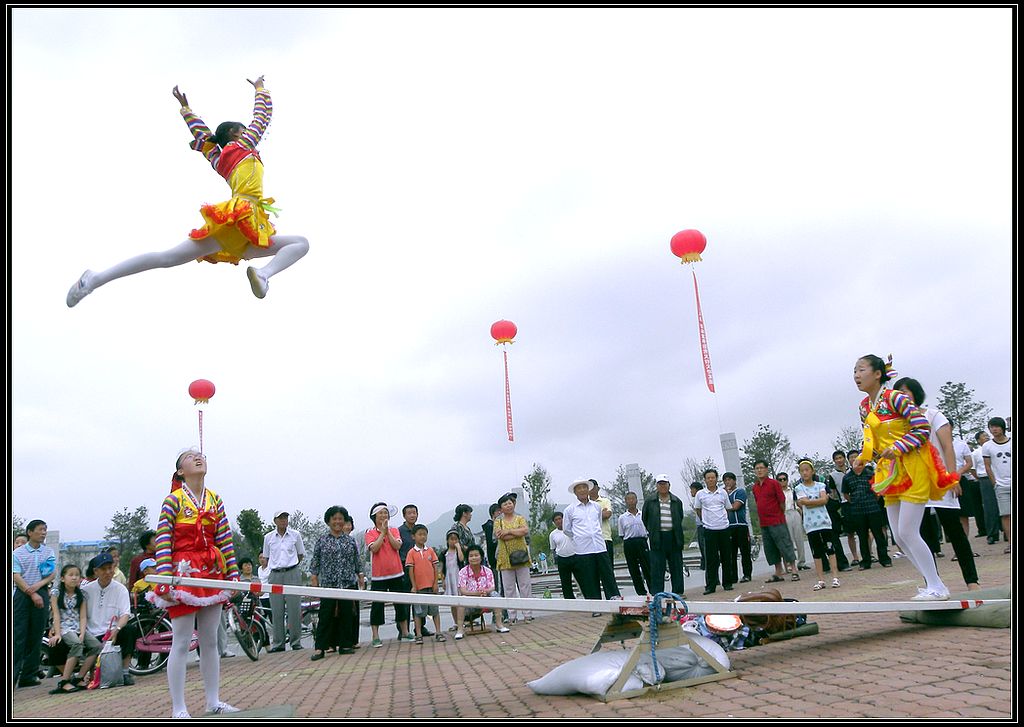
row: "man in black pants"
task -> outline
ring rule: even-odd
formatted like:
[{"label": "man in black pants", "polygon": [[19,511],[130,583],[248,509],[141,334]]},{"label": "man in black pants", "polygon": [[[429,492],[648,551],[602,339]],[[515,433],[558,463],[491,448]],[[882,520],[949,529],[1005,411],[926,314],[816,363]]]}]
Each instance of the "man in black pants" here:
[{"label": "man in black pants", "polygon": [[590,480],[580,479],[571,484],[570,491],[578,500],[566,507],[563,514],[563,531],[572,542],[576,551],[575,562],[580,586],[585,598],[600,600],[602,585],[608,600],[622,599],[612,571],[611,561],[608,557],[601,525],[604,519],[602,512],[605,508],[590,499]]},{"label": "man in black pants", "polygon": [[579,578],[576,568],[574,543],[568,538],[563,530],[563,512],[554,512],[552,522],[556,529],[552,531],[549,537],[550,548],[555,558],[560,581],[563,598],[575,600],[572,581],[574,575],[579,585]]},{"label": "man in black pants", "polygon": [[643,522],[641,513],[637,510],[637,495],[633,492],[627,492],[625,498],[626,512],[619,516],[618,529],[623,542],[623,549],[633,586],[639,596],[647,596],[650,580],[650,556],[648,542],[648,534]]},{"label": "man in black pants", "polygon": [[670,483],[667,475],[657,475],[656,484],[657,492],[656,496],[645,500],[642,511],[644,524],[647,530],[650,543],[651,566],[650,589],[655,594],[664,591],[666,563],[669,569],[672,591],[677,594],[682,594],[684,587],[682,551],[685,546],[683,526],[683,510],[682,501],[670,492]]},{"label": "man in black pants", "polygon": [[[729,497],[729,551],[728,564],[731,570],[730,583],[750,582],[752,575],[751,547],[749,526],[747,521],[746,492],[742,489],[738,489],[736,475],[731,472],[725,472],[723,476],[724,488]],[[743,577],[737,580],[737,554],[739,554],[742,565]]]}]

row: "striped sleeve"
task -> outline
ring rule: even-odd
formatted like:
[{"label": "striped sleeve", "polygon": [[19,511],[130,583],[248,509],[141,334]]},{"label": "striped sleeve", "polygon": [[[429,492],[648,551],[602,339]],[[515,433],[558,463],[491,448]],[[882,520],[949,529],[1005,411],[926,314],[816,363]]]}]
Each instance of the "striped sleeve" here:
[{"label": "striped sleeve", "polygon": [[249,149],[255,149],[270,123],[272,115],[272,102],[269,92],[265,89],[256,89],[254,108],[252,121],[242,134],[239,143]]},{"label": "striped sleeve", "polygon": [[202,119],[188,107],[183,107],[180,112],[194,138],[189,147],[202,153],[215,168],[220,157],[221,149],[213,140],[213,134]]},{"label": "striped sleeve", "polygon": [[173,570],[171,554],[173,529],[180,505],[179,498],[173,494],[169,494],[165,499],[162,505],[158,521],[156,533],[156,547],[155,558],[157,562],[156,570],[159,575],[173,575]]},{"label": "striped sleeve", "polygon": [[910,398],[900,392],[891,392],[891,402],[896,412],[909,422],[911,430],[900,439],[893,443],[893,447],[903,454],[907,454],[914,449],[924,446],[928,443],[931,427],[926,417],[920,409],[913,405]]},{"label": "striped sleeve", "polygon": [[225,560],[226,574],[229,579],[237,579],[239,574],[234,551],[232,531],[221,499],[218,494],[216,501],[218,518],[217,531],[214,540],[216,545],[221,552]]}]

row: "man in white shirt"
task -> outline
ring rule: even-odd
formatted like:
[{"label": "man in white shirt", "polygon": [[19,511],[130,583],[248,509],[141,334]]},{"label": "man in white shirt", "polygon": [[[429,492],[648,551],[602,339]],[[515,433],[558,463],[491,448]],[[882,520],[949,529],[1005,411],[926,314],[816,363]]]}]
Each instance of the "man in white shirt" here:
[{"label": "man in white shirt", "polygon": [[974,516],[976,525],[977,537],[983,537],[985,530],[984,514],[981,499],[980,488],[973,467],[973,460],[970,449],[965,441],[959,437],[953,437],[953,447],[957,471],[960,476],[961,493],[959,499],[961,523],[966,534],[970,537],[970,529],[969,518]]},{"label": "man in white shirt", "polygon": [[985,532],[988,544],[995,544],[1001,537],[1001,522],[998,512],[998,504],[995,496],[994,485],[989,477],[984,464],[983,453],[984,445],[991,438],[987,431],[978,431],[975,436],[976,447],[972,453],[973,468],[979,484],[985,521]]},{"label": "man in white shirt", "polygon": [[[285,510],[277,510],[274,515],[275,529],[264,536],[264,553],[267,557],[270,572],[269,581],[271,585],[301,585],[301,573],[298,567],[305,555],[305,551],[301,536],[296,530],[288,527],[289,512]],[[287,605],[287,623],[292,651],[302,649],[301,640],[301,597],[297,595],[270,594],[273,628],[273,643],[268,653],[284,652],[285,648],[285,610]]]},{"label": "man in white shirt", "polygon": [[604,586],[606,597],[611,600],[621,598],[615,580],[602,531],[603,507],[590,498],[591,483],[589,479],[578,479],[568,489],[578,500],[566,507],[563,513],[563,531],[573,543],[576,553],[575,559],[577,576],[584,598],[601,600],[601,585]]},{"label": "man in white shirt", "polygon": [[614,568],[614,553],[611,529],[612,505],[608,497],[600,496],[600,487],[597,481],[592,478],[588,480],[591,486],[589,497],[593,501],[600,505],[602,509],[601,531],[605,542],[606,551],[612,568]]},{"label": "man in white shirt", "polygon": [[648,594],[650,579],[650,555],[648,541],[648,534],[642,516],[637,507],[638,496],[633,492],[627,492],[625,498],[626,512],[620,515],[618,521],[618,531],[623,543],[624,554],[632,582],[637,594],[642,597]]},{"label": "man in white shirt", "polygon": [[730,505],[728,494],[718,486],[718,471],[710,468],[704,472],[705,488],[697,493],[693,506],[704,527],[706,558],[705,583],[706,581],[705,596],[714,593],[719,583],[719,567],[722,566],[722,583],[724,590],[733,590],[734,583],[728,582],[733,570],[724,565],[729,553],[728,513]]},{"label": "man in white shirt", "polygon": [[556,529],[552,531],[549,537],[549,545],[554,556],[564,599],[575,599],[572,582],[573,575],[579,584],[579,576],[576,571],[575,558],[576,553],[573,542],[569,539],[563,530],[563,512],[555,512],[552,518],[552,522]]},{"label": "man in white shirt", "polygon": [[131,615],[129,592],[125,586],[114,580],[114,562],[110,553],[104,552],[90,560],[89,569],[96,579],[80,586],[87,605],[87,620],[86,629],[89,634],[100,640],[110,631],[110,638],[121,650],[124,673],[123,682],[125,686],[134,685],[134,679],[128,670],[129,663],[134,653],[136,640],[138,636],[135,626],[129,623]]},{"label": "man in white shirt", "polygon": [[1005,435],[1006,423],[1002,417],[994,417],[987,422],[993,439],[985,443],[982,449],[984,463],[987,475],[993,483],[1000,517],[1007,544],[1004,553],[1009,555],[1012,546],[1011,531],[1012,503],[1012,441]]}]

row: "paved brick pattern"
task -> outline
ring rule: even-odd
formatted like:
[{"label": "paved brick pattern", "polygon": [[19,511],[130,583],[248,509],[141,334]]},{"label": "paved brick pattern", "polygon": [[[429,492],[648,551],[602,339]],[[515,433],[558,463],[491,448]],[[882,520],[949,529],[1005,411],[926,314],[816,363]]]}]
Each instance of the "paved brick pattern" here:
[{"label": "paved brick pattern", "polygon": [[[460,642],[413,644],[388,641],[378,650],[364,645],[356,654],[309,662],[310,650],[266,655],[254,663],[243,657],[222,661],[221,698],[240,707],[263,710],[288,705],[299,718],[426,718],[539,717],[648,718],[652,717],[771,718],[1015,718],[1012,695],[1011,630],[901,624],[896,614],[815,616],[821,634],[730,653],[738,678],[605,704],[588,697],[541,697],[525,685],[564,661],[589,652],[605,621],[582,615],[555,615],[514,627],[511,633],[468,636]],[[59,696],[46,694],[56,680],[47,680],[44,687],[15,690],[12,708],[14,718],[167,718],[170,710],[165,673],[137,678],[137,686]],[[813,593],[813,570],[799,582],[779,584],[784,595],[802,600],[904,600],[915,592],[919,581],[908,562],[896,560],[895,568],[845,573],[841,589]],[[1011,561],[1000,546],[972,540],[979,552],[978,567],[983,587],[1011,582]],[[188,667],[187,700],[196,717],[202,713],[203,697],[198,667]],[[947,558],[940,562],[940,574],[955,590],[962,582],[958,567]],[[699,570],[689,581],[688,597],[702,599]],[[736,594],[720,592],[711,597],[723,601]]]}]

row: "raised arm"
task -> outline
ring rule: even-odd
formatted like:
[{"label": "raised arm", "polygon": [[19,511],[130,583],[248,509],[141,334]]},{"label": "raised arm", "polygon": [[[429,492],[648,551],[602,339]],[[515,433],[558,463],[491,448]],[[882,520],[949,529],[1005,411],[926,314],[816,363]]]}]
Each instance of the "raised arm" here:
[{"label": "raised arm", "polygon": [[255,149],[270,123],[272,115],[272,101],[269,93],[264,87],[264,78],[261,74],[256,80],[247,80],[255,89],[255,101],[252,121],[242,134],[238,142],[249,149]]}]

